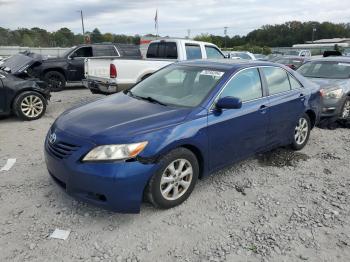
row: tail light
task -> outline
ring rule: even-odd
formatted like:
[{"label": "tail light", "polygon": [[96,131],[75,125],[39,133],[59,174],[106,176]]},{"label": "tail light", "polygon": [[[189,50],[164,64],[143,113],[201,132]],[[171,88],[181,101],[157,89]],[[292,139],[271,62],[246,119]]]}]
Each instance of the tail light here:
[{"label": "tail light", "polygon": [[114,64],[110,64],[110,78],[116,78],[117,76],[117,70],[115,65]]}]

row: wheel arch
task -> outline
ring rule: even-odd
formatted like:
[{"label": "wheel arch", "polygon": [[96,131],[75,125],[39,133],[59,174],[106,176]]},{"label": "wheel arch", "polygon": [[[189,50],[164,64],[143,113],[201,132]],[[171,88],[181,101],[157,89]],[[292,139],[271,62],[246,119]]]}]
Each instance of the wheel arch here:
[{"label": "wheel arch", "polygon": [[310,120],[311,124],[311,129],[315,127],[316,123],[316,114],[312,109],[308,109],[305,113],[307,114]]},{"label": "wheel arch", "polygon": [[67,82],[67,76],[65,70],[61,69],[63,68],[54,67],[52,68],[47,68],[44,70],[43,71],[42,76],[44,77],[48,72],[52,72],[55,71],[60,73],[63,74],[63,75],[65,78]]},{"label": "wheel arch", "polygon": [[196,157],[198,162],[199,168],[199,178],[202,178],[204,174],[204,158],[203,154],[199,148],[191,144],[184,144],[177,147],[178,148],[185,148],[192,152]]}]

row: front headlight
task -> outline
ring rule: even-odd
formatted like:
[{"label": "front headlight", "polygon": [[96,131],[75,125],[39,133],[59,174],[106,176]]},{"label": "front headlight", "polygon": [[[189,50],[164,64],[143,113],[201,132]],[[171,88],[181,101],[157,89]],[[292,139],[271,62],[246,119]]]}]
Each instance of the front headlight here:
[{"label": "front headlight", "polygon": [[322,96],[326,98],[330,98],[337,99],[341,98],[343,94],[343,90],[341,89],[337,89],[329,91],[324,89],[322,89],[321,92]]},{"label": "front headlight", "polygon": [[148,142],[146,141],[144,142],[130,144],[112,145],[105,145],[96,147],[89,152],[83,159],[84,163],[86,161],[107,161],[124,160],[136,157],[139,153],[143,151],[143,149],[147,146]]}]

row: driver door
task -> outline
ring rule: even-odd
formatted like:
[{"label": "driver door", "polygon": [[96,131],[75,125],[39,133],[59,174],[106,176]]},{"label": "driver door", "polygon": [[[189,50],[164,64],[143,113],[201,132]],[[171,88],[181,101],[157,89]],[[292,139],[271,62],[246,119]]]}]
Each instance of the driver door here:
[{"label": "driver door", "polygon": [[93,55],[92,48],[91,46],[88,46],[84,47],[80,47],[70,54],[68,64],[68,81],[80,81],[85,78],[84,77],[84,62],[85,58],[94,56]]},{"label": "driver door", "polygon": [[239,109],[227,109],[219,110],[214,108],[209,112],[208,119],[209,150],[210,160],[210,169],[215,170],[243,159],[260,151],[266,146],[266,138],[269,121],[269,104],[268,100],[264,95],[261,81],[260,74],[257,68],[248,68],[238,73],[227,83],[219,97],[225,97],[230,96],[242,99],[242,107]]}]

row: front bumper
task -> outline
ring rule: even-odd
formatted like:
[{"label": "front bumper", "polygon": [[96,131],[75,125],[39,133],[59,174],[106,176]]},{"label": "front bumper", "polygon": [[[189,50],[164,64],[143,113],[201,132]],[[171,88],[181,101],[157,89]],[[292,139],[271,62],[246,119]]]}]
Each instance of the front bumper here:
[{"label": "front bumper", "polygon": [[340,116],[342,108],[345,98],[338,99],[330,98],[324,98],[322,99],[321,108],[321,118],[338,117]]},{"label": "front bumper", "polygon": [[156,168],[156,164],[143,164],[135,160],[131,161],[96,163],[81,163],[80,158],[95,146],[91,143],[81,140],[81,138],[66,134],[56,129],[55,132],[57,139],[55,143],[59,143],[62,141],[67,144],[74,144],[79,148],[70,155],[61,158],[61,155],[52,150],[47,137],[45,141],[45,159],[48,171],[55,181],[70,195],[78,199],[98,206],[106,209],[123,213],[138,213],[142,202],[144,189],[149,179],[154,173]]}]

